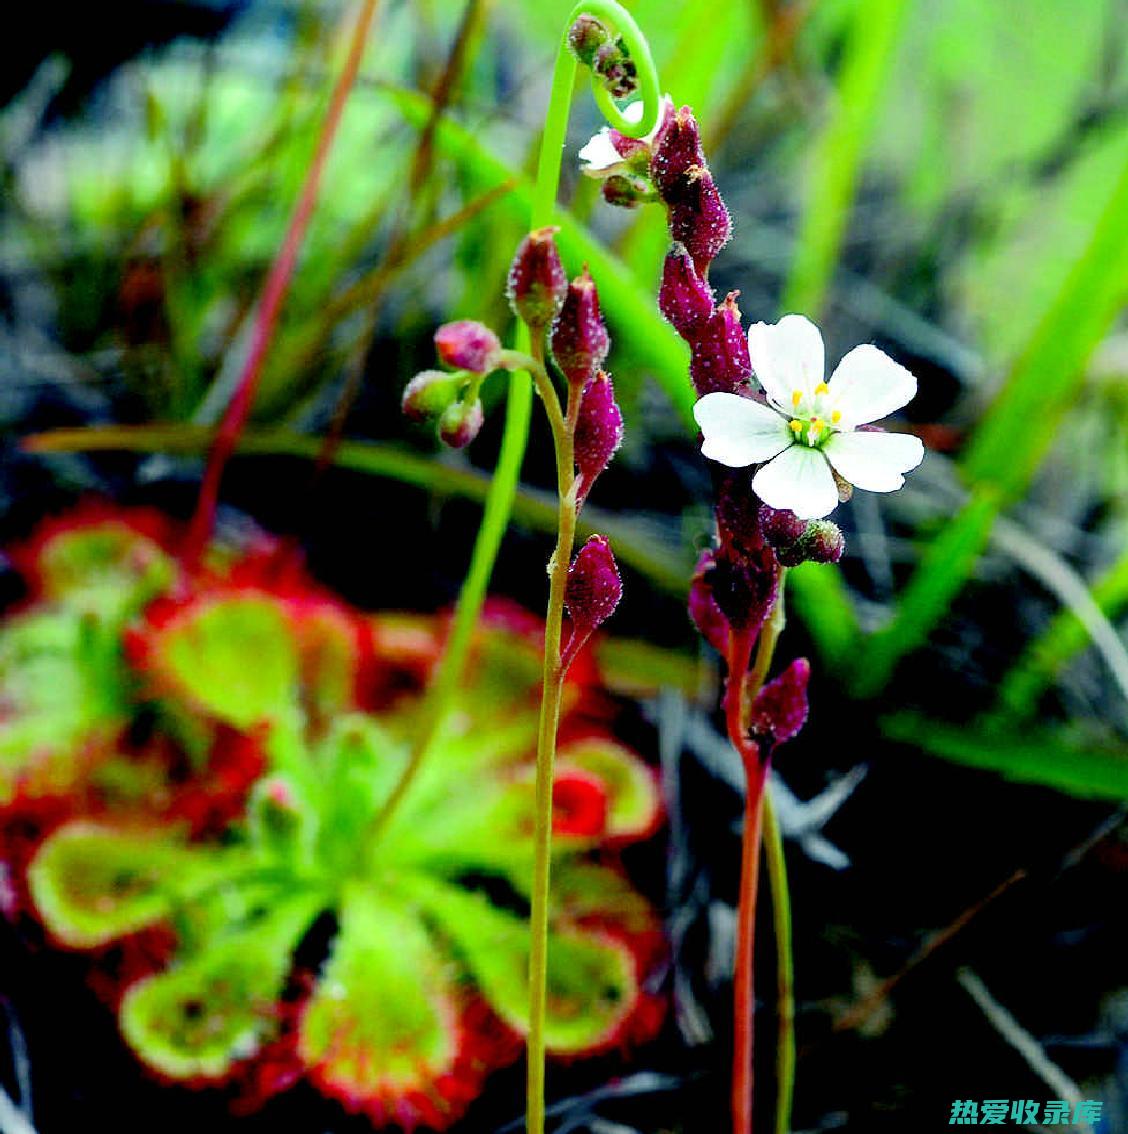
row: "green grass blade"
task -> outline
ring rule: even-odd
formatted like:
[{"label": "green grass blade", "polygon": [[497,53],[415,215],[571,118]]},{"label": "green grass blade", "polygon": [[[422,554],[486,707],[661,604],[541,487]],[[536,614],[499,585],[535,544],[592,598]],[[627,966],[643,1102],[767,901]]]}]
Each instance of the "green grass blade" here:
[{"label": "green grass blade", "polygon": [[936,722],[916,714],[907,713],[884,718],[881,723],[883,734],[933,755],[964,765],[996,772],[1011,780],[1048,786],[1080,797],[1119,801],[1128,799],[1128,747],[1080,747],[1070,738],[1057,738],[1040,733],[1036,736],[1023,736],[1012,731],[980,731]]},{"label": "green grass blade", "polygon": [[859,673],[859,693],[874,694],[883,686],[900,658],[923,642],[974,570],[998,509],[1025,492],[1083,382],[1085,365],[1128,297],[1128,166],[1126,162],[1095,226],[1086,250],[1070,271],[976,432],[962,465],[965,477],[974,487],[971,501],[955,518],[924,557],[903,594],[891,623],[873,638]]},{"label": "green grass blade", "polygon": [[[1035,709],[1040,695],[1066,664],[1090,643],[1091,635],[1081,619],[1071,609],[1063,608],[1053,618],[1042,633],[1031,642],[1019,661],[1003,680],[999,692],[1000,708],[1017,715],[1030,715]],[[1092,590],[1092,599],[1106,619],[1114,621],[1128,606],[1128,551],[1101,577]]]},{"label": "green grass blade", "polygon": [[842,65],[836,105],[824,130],[815,143],[808,194],[792,268],[782,305],[787,312],[802,312],[816,319],[825,299],[854,198],[861,162],[881,105],[881,96],[891,66],[906,5],[905,0],[858,0]]}]

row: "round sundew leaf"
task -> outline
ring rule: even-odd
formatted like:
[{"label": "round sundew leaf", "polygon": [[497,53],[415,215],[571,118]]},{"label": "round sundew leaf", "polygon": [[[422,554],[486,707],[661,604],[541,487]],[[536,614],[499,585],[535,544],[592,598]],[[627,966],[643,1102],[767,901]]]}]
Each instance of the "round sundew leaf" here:
[{"label": "round sundew leaf", "polygon": [[126,718],[127,712],[115,641],[106,642],[106,633],[73,610],[49,608],[24,614],[8,621],[0,630],[0,806],[9,801],[19,791],[36,796],[69,791],[111,746]]},{"label": "round sundew leaf", "polygon": [[303,694],[307,711],[315,723],[325,722],[337,713],[355,708],[358,676],[361,660],[356,626],[344,611],[326,603],[302,612],[296,626],[299,643]]},{"label": "round sundew leaf", "polygon": [[159,1073],[175,1080],[221,1080],[237,1062],[254,1056],[277,1027],[276,1006],[291,967],[293,950],[318,911],[317,903],[299,899],[276,907],[267,919],[230,933],[170,970],[139,981],[128,989],[118,1013],[123,1037],[141,1060]]},{"label": "round sundew leaf", "polygon": [[266,595],[234,595],[208,599],[191,606],[155,632],[150,643],[152,663],[165,685],[165,693],[184,698],[227,723],[240,729],[290,715],[298,698],[299,676],[298,641],[282,604]]},{"label": "round sundew leaf", "polygon": [[558,775],[572,766],[594,775],[606,786],[608,797],[607,836],[613,839],[629,840],[645,837],[653,832],[661,814],[661,799],[654,775],[636,754],[608,739],[589,739],[569,745],[558,753]]},{"label": "round sundew leaf", "polygon": [[[633,956],[624,944],[572,926],[550,931],[548,949],[546,1047],[555,1054],[578,1054],[599,1048],[609,1041],[631,1010],[639,994]],[[506,1023],[523,1034],[528,1030],[529,931],[526,921],[492,905],[485,896],[415,875],[404,880],[405,886],[448,935],[488,1003]]]},{"label": "round sundew leaf", "polygon": [[403,906],[359,884],[347,888],[340,916],[340,931],[300,1025],[297,1051],[321,1089],[355,1108],[393,1102],[411,1092],[420,1091],[453,1069],[459,1053],[457,998],[432,941],[422,923]]},{"label": "round sundew leaf", "polygon": [[51,933],[65,945],[75,948],[93,948],[167,918],[175,900],[173,883],[184,885],[185,873],[203,865],[185,846],[167,841],[160,832],[124,832],[87,822],[72,822],[49,836],[33,859],[27,872],[30,892],[38,913]]},{"label": "round sundew leaf", "polygon": [[40,549],[36,564],[44,597],[94,614],[109,622],[118,622],[138,610],[173,582],[176,571],[173,561],[156,542],[121,521],[107,521],[62,531],[47,540]]}]

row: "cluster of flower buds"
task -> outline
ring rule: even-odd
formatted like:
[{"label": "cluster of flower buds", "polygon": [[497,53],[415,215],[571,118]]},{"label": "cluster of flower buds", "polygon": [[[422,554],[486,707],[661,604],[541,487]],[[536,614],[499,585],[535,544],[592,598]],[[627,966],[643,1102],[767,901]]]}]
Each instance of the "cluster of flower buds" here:
[{"label": "cluster of flower buds", "polygon": [[581,14],[569,30],[568,39],[570,48],[578,60],[599,76],[607,92],[614,98],[621,99],[628,97],[638,89],[637,68],[622,38],[614,35],[606,25],[590,14]]},{"label": "cluster of flower buds", "polygon": [[501,343],[491,330],[480,323],[465,320],[442,325],[435,334],[436,349],[441,361],[454,369],[450,371],[430,369],[417,374],[405,388],[401,404],[404,412],[413,421],[437,420],[440,439],[452,448],[463,448],[478,435],[485,417],[478,393],[484,376],[504,365]]},{"label": "cluster of flower buds", "polygon": [[[541,228],[529,234],[521,244],[509,272],[508,293],[514,313],[527,324],[534,339],[545,339],[554,361],[568,384],[566,427],[570,430],[575,470],[574,501],[578,511],[597,477],[604,471],[623,440],[623,421],[610,376],[602,367],[610,349],[610,338],[600,310],[597,288],[586,266],[569,284],[554,238],[555,228]],[[598,626],[614,611],[621,595],[621,580],[608,540],[594,535],[576,555],[569,569],[566,603],[571,621],[571,635],[561,659],[565,668]]]}]

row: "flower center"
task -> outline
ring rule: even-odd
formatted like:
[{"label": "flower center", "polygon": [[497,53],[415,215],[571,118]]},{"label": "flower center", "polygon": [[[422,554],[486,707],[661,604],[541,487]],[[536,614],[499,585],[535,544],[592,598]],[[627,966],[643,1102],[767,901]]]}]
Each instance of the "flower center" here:
[{"label": "flower center", "polygon": [[819,383],[809,398],[800,390],[793,391],[789,427],[796,440],[813,448],[821,447],[837,429],[842,419],[841,411],[831,406],[829,397],[830,391],[827,383]]}]

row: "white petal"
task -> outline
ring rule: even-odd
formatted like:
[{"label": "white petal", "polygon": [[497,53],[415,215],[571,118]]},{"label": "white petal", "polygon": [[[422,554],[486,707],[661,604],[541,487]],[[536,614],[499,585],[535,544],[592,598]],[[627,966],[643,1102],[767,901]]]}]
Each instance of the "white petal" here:
[{"label": "white petal", "polygon": [[694,416],[703,433],[702,454],[730,467],[742,467],[768,460],[785,450],[794,440],[784,418],[759,402],[730,393],[714,392],[704,396],[694,405]]},{"label": "white petal", "polygon": [[760,469],[752,480],[753,489],[765,503],[774,508],[792,510],[801,519],[816,519],[828,515],[839,503],[837,486],[826,459],[821,452],[801,444],[796,444]]},{"label": "white petal", "polygon": [[628,122],[632,124],[637,124],[642,121],[645,105],[643,100],[636,100],[621,109],[622,116]]},{"label": "white petal", "polygon": [[609,129],[605,127],[590,139],[578,152],[579,159],[584,163],[582,172],[595,177],[605,177],[625,167],[625,163],[611,141]]},{"label": "white petal", "polygon": [[823,381],[825,373],[825,355],[822,337],[817,327],[802,315],[787,315],[776,324],[756,323],[749,330],[749,346],[751,363],[756,376],[770,399],[786,411],[792,410],[792,393],[797,390],[805,396],[811,395],[816,385]]},{"label": "white petal", "polygon": [[866,432],[835,433],[826,445],[824,450],[831,463],[841,476],[857,487],[871,491],[886,492],[900,488],[904,482],[903,474],[918,466],[923,459],[924,447],[920,439],[909,434]]},{"label": "white petal", "polygon": [[856,347],[841,360],[829,382],[830,406],[841,411],[844,424],[854,426],[878,421],[908,403],[916,394],[918,384],[914,375],[875,346],[867,344]]}]

